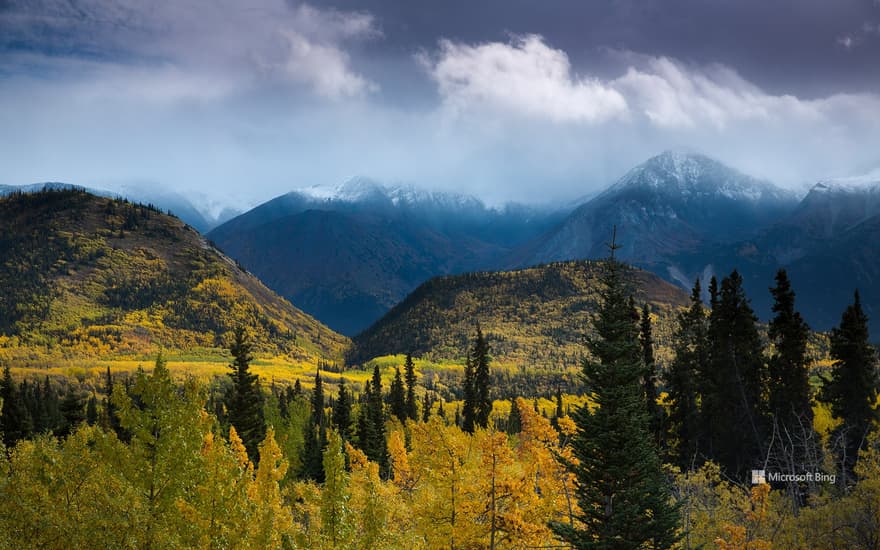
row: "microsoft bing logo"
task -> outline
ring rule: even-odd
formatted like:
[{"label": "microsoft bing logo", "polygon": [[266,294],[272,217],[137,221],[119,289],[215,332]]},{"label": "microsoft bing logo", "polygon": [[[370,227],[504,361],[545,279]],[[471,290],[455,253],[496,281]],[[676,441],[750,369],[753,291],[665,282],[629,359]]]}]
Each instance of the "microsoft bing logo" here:
[{"label": "microsoft bing logo", "polygon": [[751,481],[752,485],[756,485],[765,484],[766,482],[765,470],[751,470]]}]

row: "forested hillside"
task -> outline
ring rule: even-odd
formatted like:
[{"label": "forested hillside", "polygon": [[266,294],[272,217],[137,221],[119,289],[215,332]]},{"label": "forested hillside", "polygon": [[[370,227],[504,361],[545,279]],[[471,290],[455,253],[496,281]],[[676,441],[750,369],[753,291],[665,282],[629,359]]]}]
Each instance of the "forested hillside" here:
[{"label": "forested hillside", "polygon": [[314,363],[338,360],[348,341],[282,299],[211,246],[198,233],[178,219],[158,211],[155,207],[99,197],[75,189],[13,195],[0,199],[0,357],[23,358],[30,364],[63,358],[152,353],[156,349],[222,348],[234,327],[243,326],[252,330],[259,349]]},{"label": "forested hillside", "polygon": [[[573,261],[548,264],[511,272],[485,272],[435,278],[423,284],[366,331],[355,337],[352,360],[358,362],[385,355],[408,353],[438,360],[459,359],[478,325],[482,328],[491,346],[493,358],[497,363],[539,369],[557,369],[577,365],[584,352],[584,337],[597,306],[600,286],[598,282],[600,261]],[[675,310],[687,304],[687,293],[647,272],[634,269],[631,281],[635,298],[640,303],[648,303],[652,315],[656,317],[656,337],[666,357]]]}]

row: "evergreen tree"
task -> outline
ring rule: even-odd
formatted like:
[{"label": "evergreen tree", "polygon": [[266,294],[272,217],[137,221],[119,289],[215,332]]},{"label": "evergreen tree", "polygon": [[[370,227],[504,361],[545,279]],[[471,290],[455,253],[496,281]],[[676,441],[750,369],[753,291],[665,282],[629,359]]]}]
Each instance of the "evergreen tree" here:
[{"label": "evergreen tree", "polygon": [[2,398],[2,411],[0,411],[0,427],[2,431],[3,441],[8,449],[12,448],[18,440],[29,437],[32,433],[33,423],[22,398],[18,386],[12,378],[9,366],[5,364],[3,377],[0,381],[0,398]]},{"label": "evergreen tree", "polygon": [[323,451],[326,445],[326,427],[324,415],[324,400],[322,380],[319,369],[316,374],[311,400],[311,413],[305,427],[302,467],[302,473],[303,477],[322,483],[324,479],[323,460]]},{"label": "evergreen tree", "polygon": [[260,387],[258,376],[250,372],[251,355],[253,347],[248,335],[243,327],[238,327],[234,332],[234,340],[229,349],[233,357],[233,361],[228,374],[232,381],[232,386],[227,397],[226,407],[229,421],[243,442],[250,458],[256,465],[258,461],[258,447],[265,437],[266,429],[263,407],[263,397]]},{"label": "evergreen tree", "polygon": [[677,543],[678,510],[670,504],[670,491],[654,446],[650,441],[643,384],[644,366],[638,336],[637,314],[630,305],[628,286],[625,281],[625,266],[614,258],[615,244],[611,244],[612,255],[604,266],[602,277],[601,305],[594,319],[595,335],[587,340],[593,360],[583,360],[583,377],[597,405],[592,413],[587,406],[577,409],[573,414],[577,429],[571,446],[578,463],[564,462],[566,468],[576,476],[576,492],[581,512],[577,515],[580,525],[552,523],[551,527],[557,535],[576,548],[630,549],[635,548],[670,548]]},{"label": "evergreen tree", "polygon": [[417,380],[415,372],[414,362],[411,354],[407,354],[404,367],[404,376],[406,384],[406,414],[408,418],[414,421],[418,419],[418,415],[416,393],[416,388]]},{"label": "evergreen tree", "polygon": [[522,419],[520,411],[517,405],[516,399],[510,399],[511,407],[507,422],[506,430],[508,434],[512,435],[520,433],[522,430]]},{"label": "evergreen tree", "polygon": [[57,427],[50,411],[54,408],[57,411],[58,406],[57,399],[48,382],[48,377],[47,375],[45,384],[34,383],[33,389],[36,399],[36,414],[32,414],[34,433],[52,433]]},{"label": "evergreen tree", "polygon": [[340,437],[347,442],[350,438],[350,429],[352,418],[352,398],[350,393],[345,386],[345,379],[340,377],[338,395],[333,407],[332,416],[332,423]]},{"label": "evergreen tree", "polygon": [[701,388],[703,428],[709,455],[720,464],[728,476],[743,480],[749,470],[762,464],[769,441],[767,428],[766,377],[761,341],[757,328],[757,321],[742,287],[742,278],[735,269],[730,275],[722,280],[720,291],[716,291],[715,304],[709,319],[708,339],[710,352],[708,368],[704,369]]},{"label": "evergreen tree", "polygon": [[463,409],[460,414],[458,408],[456,410],[456,424],[459,425],[459,416],[461,416],[461,426],[462,430],[468,433],[473,433],[476,422],[476,399],[474,366],[471,353],[468,353],[466,358],[463,383]]},{"label": "evergreen tree", "polygon": [[822,399],[831,404],[832,413],[843,421],[836,434],[840,440],[841,461],[846,475],[851,473],[857,459],[858,451],[866,446],[867,436],[878,416],[876,407],[878,378],[876,350],[869,344],[868,319],[861,306],[859,292],[855,291],[853,303],[847,307],[842,316],[840,325],[831,331],[831,356],[835,362],[831,378],[823,388]]},{"label": "evergreen tree", "polygon": [[643,364],[645,365],[645,372],[643,378],[643,383],[646,402],[646,408],[649,419],[649,429],[653,436],[654,442],[659,449],[663,446],[664,436],[663,422],[664,418],[664,413],[658,402],[657,379],[657,369],[654,354],[652,327],[649,307],[647,303],[643,305],[640,323],[640,342],[642,349]]},{"label": "evergreen tree", "polygon": [[127,437],[123,437],[122,430],[116,406],[112,398],[114,390],[114,384],[109,365],[106,370],[105,379],[105,390],[107,397],[105,408],[104,407],[108,427],[114,431],[120,439],[127,441]]},{"label": "evergreen tree", "polygon": [[395,376],[391,384],[388,397],[389,403],[390,413],[395,416],[401,421],[405,421],[408,416],[406,404],[406,392],[401,374],[400,369],[396,367],[395,372]]},{"label": "evergreen tree", "polygon": [[809,328],[799,313],[794,308],[795,295],[785,270],[780,268],[776,276],[776,286],[770,289],[775,301],[772,310],[776,314],[769,324],[768,336],[775,348],[768,365],[769,386],[770,392],[769,401],[770,409],[778,421],[787,426],[792,427],[799,421],[811,427],[813,416],[810,401],[810,392],[806,351]]},{"label": "evergreen tree", "polygon": [[432,404],[430,397],[427,390],[424,395],[423,403],[422,408],[422,422],[428,422],[430,416]]},{"label": "evergreen tree", "polygon": [[383,476],[388,476],[388,454],[385,427],[385,419],[383,401],[381,376],[378,364],[374,369],[371,384],[371,393],[368,397],[367,411],[368,415],[368,424],[371,428],[367,431],[369,440],[368,448],[364,450],[369,459],[377,463]]},{"label": "evergreen tree", "polygon": [[77,390],[70,388],[61,401],[59,408],[63,419],[62,427],[57,432],[58,436],[66,437],[71,433],[81,424],[86,421],[85,402],[85,396]]},{"label": "evergreen tree", "polygon": [[476,338],[472,352],[472,361],[474,369],[474,382],[473,387],[474,401],[474,422],[477,427],[487,428],[492,409],[492,401],[490,389],[491,381],[489,362],[489,347],[478,324]]},{"label": "evergreen tree", "polygon": [[685,470],[695,465],[700,437],[700,411],[698,405],[698,382],[708,362],[707,321],[701,297],[701,286],[697,278],[692,291],[690,308],[678,314],[672,345],[675,356],[666,375],[667,400],[669,401],[669,438],[670,456],[673,462]]},{"label": "evergreen tree", "polygon": [[93,395],[88,398],[86,409],[86,416],[85,421],[90,425],[95,425],[98,421],[97,398]]}]

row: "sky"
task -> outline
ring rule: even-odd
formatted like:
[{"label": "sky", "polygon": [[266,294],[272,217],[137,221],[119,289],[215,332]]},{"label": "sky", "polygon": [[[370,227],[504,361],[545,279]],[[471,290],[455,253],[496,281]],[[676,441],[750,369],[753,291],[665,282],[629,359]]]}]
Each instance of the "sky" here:
[{"label": "sky", "polygon": [[821,179],[855,175],[880,168],[880,0],[346,0],[307,3],[289,0],[0,0],[0,184],[60,181],[113,190],[142,185],[177,191],[215,205],[249,206],[295,188],[337,185],[355,176],[477,195],[490,203],[567,201],[597,192],[645,159],[668,149],[695,150],[783,186],[801,190]]}]

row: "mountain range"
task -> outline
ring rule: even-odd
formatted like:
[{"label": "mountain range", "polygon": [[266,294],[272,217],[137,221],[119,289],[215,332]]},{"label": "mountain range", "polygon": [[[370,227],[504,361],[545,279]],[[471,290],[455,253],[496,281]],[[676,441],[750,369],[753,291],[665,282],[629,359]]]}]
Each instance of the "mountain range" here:
[{"label": "mountain range", "polygon": [[516,246],[540,235],[562,219],[567,212],[556,209],[542,209],[513,204],[491,209],[475,198],[456,194],[419,191],[412,187],[387,187],[367,179],[354,179],[335,189],[313,188],[291,192],[265,203],[209,232],[207,237],[278,292],[337,331],[351,335],[364,330],[421,283],[434,276],[497,268]]},{"label": "mountain range", "polygon": [[210,231],[207,238],[276,292],[338,332],[353,336],[369,327],[424,282],[434,277],[468,272],[519,269],[543,263],[604,257],[614,227],[620,257],[685,289],[701,278],[705,290],[708,279],[739,269],[756,312],[765,320],[770,316],[770,288],[776,270],[785,266],[798,294],[798,306],[814,329],[826,330],[836,325],[854,290],[858,288],[874,334],[880,334],[880,197],[880,171],[859,177],[819,181],[803,196],[740,172],[706,156],[690,152],[668,151],[645,161],[599,193],[567,207],[541,208],[514,204],[493,208],[470,196],[426,191],[406,186],[388,186],[360,177],[334,188],[312,187],[289,192],[231,219]]},{"label": "mountain range", "polygon": [[[621,258],[688,289],[698,277],[706,288],[709,279],[739,268],[756,311],[765,319],[770,315],[770,287],[776,270],[786,266],[799,293],[799,305],[814,328],[824,331],[836,324],[854,289],[859,287],[868,314],[877,310],[880,299],[874,289],[880,262],[872,221],[880,212],[880,177],[872,176],[818,182],[805,196],[745,174],[697,152],[668,151],[639,164],[598,194],[567,208],[542,209],[516,205],[492,209],[472,197],[385,186],[360,177],[335,188],[308,188],[280,196],[212,230],[208,237],[281,294],[343,334],[354,335],[368,327],[423,282],[434,276],[481,270],[519,269],[542,263],[604,257],[614,227]],[[879,318],[871,326],[880,333]]]}]

